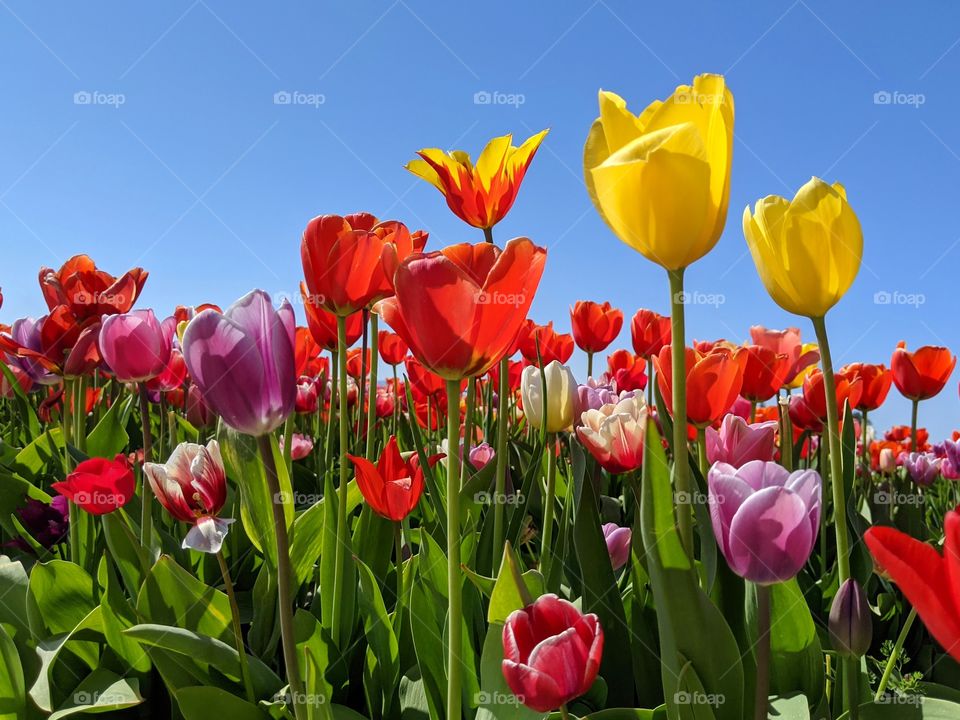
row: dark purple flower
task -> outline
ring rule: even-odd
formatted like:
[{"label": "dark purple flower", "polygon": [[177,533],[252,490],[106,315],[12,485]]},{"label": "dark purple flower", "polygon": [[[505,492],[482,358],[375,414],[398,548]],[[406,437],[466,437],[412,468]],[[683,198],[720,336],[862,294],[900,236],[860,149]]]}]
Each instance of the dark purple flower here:
[{"label": "dark purple flower", "polygon": [[68,532],[68,502],[66,496],[58,495],[52,499],[49,504],[33,498],[27,498],[25,505],[16,511],[23,526],[38,543],[45,548],[49,549],[63,540]]}]

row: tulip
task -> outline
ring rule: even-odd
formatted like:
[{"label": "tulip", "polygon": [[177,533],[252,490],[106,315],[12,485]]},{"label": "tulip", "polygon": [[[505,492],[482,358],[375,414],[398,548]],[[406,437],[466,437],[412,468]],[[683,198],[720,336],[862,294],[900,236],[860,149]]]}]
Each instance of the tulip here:
[{"label": "tulip", "polygon": [[891,578],[896,583],[933,637],[954,659],[960,661],[960,577],[956,572],[956,559],[960,554],[960,513],[954,510],[946,513],[944,521],[945,544],[943,556],[929,545],[891,527],[874,526],[867,529],[864,539],[880,571]]},{"label": "tulip", "polygon": [[206,446],[190,443],[179,443],[165,464],[144,462],[143,471],[157,499],[174,519],[193,525],[182,542],[182,547],[214,554],[219,552],[232,520],[218,518],[227,498],[226,477],[217,440],[210,440]]},{"label": "tulip", "polygon": [[423,149],[417,152],[420,159],[412,160],[405,166],[408,171],[432,184],[443,194],[451,211],[468,225],[488,231],[502,219],[512,207],[527,169],[548,130],[544,130],[530,137],[519,147],[512,146],[512,134],[494,138],[485,146],[475,165],[464,151],[448,153],[436,148]]},{"label": "tulip", "polygon": [[630,558],[632,535],[632,530],[628,527],[621,527],[614,523],[606,523],[602,525],[602,529],[608,553],[610,557],[612,567],[615,571],[624,566]]},{"label": "tulip", "polygon": [[297,381],[296,391],[295,410],[298,414],[311,414],[317,412],[319,401],[319,388],[318,383],[315,379],[305,376],[300,376]]},{"label": "tulip", "polygon": [[[698,427],[705,427],[719,421],[733,405],[739,395],[742,384],[743,370],[737,355],[721,350],[703,355],[691,348],[686,348],[686,420]],[[659,388],[668,411],[674,416],[672,385],[673,367],[671,346],[665,346],[654,360]]]},{"label": "tulip", "polygon": [[490,243],[453,245],[437,252],[412,256],[401,263],[395,275],[396,296],[378,303],[378,312],[404,340],[421,363],[433,372],[447,380],[458,380],[483,374],[502,358],[512,345],[533,299],[545,264],[546,250],[536,246],[527,237],[510,240],[502,251]]},{"label": "tulip", "polygon": [[80,322],[67,305],[59,305],[50,314],[34,321],[28,318],[21,322],[15,322],[10,332],[0,333],[0,350],[18,358],[21,368],[40,384],[54,384],[61,378],[75,378],[90,374],[99,366],[102,360],[97,341],[100,328],[99,318],[91,317]]},{"label": "tulip", "polygon": [[664,346],[670,344],[671,338],[671,331],[670,318],[662,316],[651,310],[639,309],[633,317],[631,323],[631,338],[634,352],[645,359],[649,359],[658,354]]},{"label": "tulip", "polygon": [[[312,438],[306,435],[299,433],[292,433],[291,457],[294,461],[303,459],[309,456],[312,451],[314,446],[314,442]],[[285,438],[281,435],[279,441],[279,447],[282,454],[285,448]]]},{"label": "tulip", "polygon": [[814,369],[819,359],[819,353],[815,344],[802,344],[799,328],[788,328],[784,330],[773,330],[757,325],[750,328],[751,339],[754,344],[768,349],[777,354],[786,354],[789,360],[789,368],[783,383],[788,387],[799,387],[806,373]]},{"label": "tulip", "polygon": [[603,406],[609,404],[615,404],[619,401],[620,396],[614,389],[612,385],[599,383],[594,378],[588,378],[586,383],[578,386],[577,391],[578,400],[577,406],[582,413],[588,410],[598,410]]},{"label": "tulip", "polygon": [[[347,454],[355,469],[357,485],[366,502],[376,513],[389,520],[401,521],[417,506],[424,489],[423,469],[415,459],[416,455],[411,456],[411,460],[404,460],[400,452],[395,436],[391,435],[376,465],[361,457]],[[432,467],[442,455],[435,455],[428,459]]]},{"label": "tulip", "polygon": [[33,389],[34,383],[31,377],[17,365],[0,360],[5,365],[13,377],[15,384],[11,383],[6,374],[0,374],[0,397],[7,399],[11,399],[15,397],[16,393],[15,387],[19,387],[23,393],[28,393]]},{"label": "tulip", "polygon": [[[305,283],[301,282],[301,294],[303,298],[308,329],[316,342],[323,348],[332,352],[336,351],[338,343],[337,334],[337,316],[327,311],[308,294]],[[347,346],[353,345],[361,337],[363,328],[362,312],[356,312],[346,317],[346,338]]]},{"label": "tulip", "polygon": [[859,658],[866,654],[872,641],[872,625],[871,612],[868,600],[860,584],[854,578],[848,578],[840,587],[834,599],[829,616],[829,629],[832,647],[842,656]]},{"label": "tulip", "polygon": [[347,351],[347,374],[354,379],[359,381],[362,376],[370,375],[372,354],[368,347],[364,353],[361,348],[352,348]]},{"label": "tulip", "polygon": [[[818,370],[809,374],[803,382],[803,398],[811,413],[822,422],[827,420],[828,416],[827,390],[823,372]],[[862,394],[862,380],[854,374],[842,371],[834,375],[835,395],[835,406],[838,418],[843,413],[844,407],[848,404],[852,407],[856,407]]]},{"label": "tulip", "polygon": [[60,378],[46,367],[44,363],[27,355],[21,355],[19,351],[24,350],[34,354],[42,354],[41,329],[45,317],[38,321],[28,317],[15,320],[8,332],[0,334],[0,348],[8,352],[8,360],[14,364],[34,382],[43,385],[50,385],[57,384]]},{"label": "tulip", "polygon": [[58,272],[46,267],[40,269],[39,280],[43,296],[51,312],[63,305],[80,321],[102,316],[128,312],[136,301],[149,274],[137,266],[118,278],[98,269],[92,259],[85,255],[77,255],[69,259]]},{"label": "tulip", "polygon": [[469,460],[471,464],[477,471],[481,470],[488,464],[496,458],[496,450],[486,442],[483,442],[471,448],[468,455]]},{"label": "tulip", "polygon": [[620,349],[608,356],[608,374],[617,390],[622,391],[642,391],[647,385],[648,381],[646,364],[642,358],[634,355],[628,350]]},{"label": "tulip", "polygon": [[[49,550],[65,540],[69,529],[68,498],[63,495],[57,495],[48,503],[32,498],[27,498],[24,506],[17,509],[16,513],[21,523],[35,541],[42,547]],[[19,538],[10,543],[15,545],[26,552],[32,552],[30,546]]]},{"label": "tulip", "polygon": [[582,613],[571,603],[552,594],[540,596],[533,604],[509,614],[503,629],[503,651],[502,672],[510,689],[524,705],[538,712],[549,712],[557,709],[588,691],[597,677],[603,652],[604,634],[596,615]]},{"label": "tulip", "polygon": [[441,396],[445,390],[445,383],[443,378],[430,371],[415,357],[407,357],[404,362],[405,368],[410,385],[411,391],[415,399],[421,399]]},{"label": "tulip", "polygon": [[910,452],[912,453],[902,453],[898,460],[898,464],[903,465],[914,482],[923,487],[930,487],[940,474],[942,460],[931,453]]},{"label": "tulip", "polygon": [[216,421],[216,416],[204,399],[202,393],[196,385],[192,385],[188,388],[185,402],[187,419],[195,428],[202,429],[212,426]]},{"label": "tulip", "polygon": [[884,402],[891,386],[893,378],[892,372],[883,365],[874,365],[863,363],[852,363],[841,370],[842,374],[852,379],[859,379],[861,383],[861,392],[860,397],[854,407],[864,413],[878,409]]},{"label": "tulip", "polygon": [[574,343],[572,335],[566,334],[559,334],[554,331],[552,321],[542,326],[538,325],[531,320],[527,320],[525,327],[521,331],[523,335],[518,348],[526,360],[530,363],[536,365],[541,361],[544,366],[554,361],[564,364],[568,362],[573,352]]},{"label": "tulip", "polygon": [[631,472],[642,465],[645,432],[648,413],[648,409],[642,397],[633,394],[613,403],[604,405],[598,409],[588,409],[581,414],[581,424],[577,429],[577,435],[583,445],[604,469],[613,474]]},{"label": "tulip", "polygon": [[715,463],[708,472],[709,501],[714,533],[718,544],[729,566],[737,575],[758,584],[767,585],[788,580],[796,576],[809,558],[818,534],[821,508],[821,483],[819,474],[812,470],[799,470],[791,473],[777,463],[753,460],[738,469],[726,463]]},{"label": "tulip", "polygon": [[802,431],[807,430],[816,435],[820,435],[823,431],[823,423],[819,416],[813,410],[805,397],[795,395],[790,397],[788,413],[791,421],[794,425]]},{"label": "tulip", "polygon": [[119,454],[112,460],[101,458],[92,458],[79,463],[64,481],[52,483],[52,488],[88,513],[95,515],[107,514],[127,504],[135,492],[135,481],[133,472],[123,455]]},{"label": "tulip", "polygon": [[719,462],[739,468],[752,461],[773,461],[776,454],[776,443],[777,421],[772,421],[748,424],[744,419],[733,414],[726,414],[718,431],[712,427],[706,427],[706,454],[709,463],[713,464]]},{"label": "tulip", "polygon": [[266,435],[279,427],[294,410],[296,398],[296,382],[294,356],[294,314],[289,302],[284,301],[279,310],[273,310],[269,296],[263,291],[255,290],[243,297],[221,314],[211,310],[204,310],[190,322],[184,336],[184,357],[191,376],[201,391],[205,401],[229,426],[240,432],[257,437]]},{"label": "tulip", "polygon": [[592,366],[593,354],[605,350],[616,338],[622,328],[623,320],[623,314],[620,310],[613,308],[608,301],[601,304],[589,301],[578,301],[570,310],[572,334],[576,345],[588,354],[588,376],[592,375]]},{"label": "tulip", "polygon": [[753,403],[760,403],[765,402],[777,395],[791,368],[789,355],[775,352],[765,347],[758,345],[744,345],[744,352],[745,362],[741,395]]},{"label": "tulip", "polygon": [[877,464],[880,471],[886,474],[892,474],[898,466],[896,457],[892,449],[888,447],[880,448],[878,462]]},{"label": "tulip", "polygon": [[543,375],[546,380],[546,422],[543,421],[543,387],[540,369],[534,366],[524,368],[521,379],[521,395],[524,414],[531,425],[537,428],[545,427],[546,433],[555,433],[568,429],[573,423],[577,408],[577,390],[578,386],[571,370],[555,360],[543,367]]},{"label": "tulip", "polygon": [[378,348],[381,359],[387,364],[395,366],[403,362],[409,350],[407,344],[396,334],[385,330],[379,332],[378,344]]},{"label": "tulip", "polygon": [[924,346],[912,352],[907,351],[904,342],[900,342],[894,351],[891,361],[893,380],[901,394],[910,400],[919,401],[934,397],[942,390],[956,365],[956,358],[946,347]]},{"label": "tulip", "polygon": [[172,335],[165,333],[152,310],[137,310],[105,317],[101,325],[99,338],[100,348],[103,358],[119,382],[142,382],[155,378],[165,370],[171,354]]},{"label": "tulip", "polygon": [[743,231],[761,279],[772,299],[788,312],[813,318],[821,318],[838,302],[851,286],[859,270],[863,244],[861,228],[856,215],[847,201],[845,188],[837,182],[832,186],[817,178],[813,178],[797,192],[792,202],[780,196],[769,196],[757,202],[752,215],[748,206],[743,214]]}]

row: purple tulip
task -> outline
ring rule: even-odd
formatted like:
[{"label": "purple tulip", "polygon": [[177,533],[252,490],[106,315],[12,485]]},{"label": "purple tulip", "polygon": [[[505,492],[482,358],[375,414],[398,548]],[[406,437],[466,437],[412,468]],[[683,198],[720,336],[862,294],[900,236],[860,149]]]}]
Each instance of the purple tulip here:
[{"label": "purple tulip", "polygon": [[710,463],[721,462],[740,467],[752,460],[773,461],[776,451],[776,435],[777,423],[773,421],[751,424],[733,413],[725,415],[719,432],[711,427],[706,428],[706,452]]},{"label": "purple tulip", "polygon": [[42,547],[49,549],[65,539],[68,531],[68,499],[64,496],[59,495],[52,498],[49,504],[33,498],[28,498],[24,507],[19,508],[16,512],[23,526]]},{"label": "purple tulip", "polygon": [[727,463],[716,462],[708,472],[709,500],[714,532],[719,546],[730,567],[737,575],[759,584],[771,584],[788,580],[797,574],[810,556],[818,534],[821,508],[821,478],[814,470],[800,470],[790,473],[777,463],[754,460],[738,469]]},{"label": "purple tulip", "polygon": [[945,478],[953,480],[960,479],[960,444],[951,440],[946,440],[943,444],[943,462],[941,466],[941,473]]},{"label": "purple tulip", "polygon": [[581,413],[591,409],[598,409],[606,404],[616,404],[620,397],[611,385],[607,385],[599,383],[590,377],[585,384],[579,385],[577,390],[578,398],[578,406]]},{"label": "purple tulip", "polygon": [[100,330],[99,345],[104,360],[117,379],[122,382],[141,382],[155,378],[163,372],[170,357],[172,342],[172,337],[164,331],[152,310],[148,309],[108,316],[104,316]]},{"label": "purple tulip", "polygon": [[[40,331],[44,318],[37,320],[27,317],[14,321],[9,334],[17,345],[38,352],[42,352],[42,347]],[[26,357],[20,357],[13,355],[7,355],[7,359],[13,364],[17,366],[24,372],[36,383],[45,385],[59,384],[60,378],[47,370],[39,363]]]},{"label": "purple tulip", "polygon": [[927,487],[933,484],[940,473],[942,461],[931,453],[922,453],[912,452],[910,453],[902,453],[899,459],[913,481],[920,486]]},{"label": "purple tulip", "polygon": [[184,359],[191,376],[199,388],[206,403],[231,427],[248,435],[259,436],[269,433],[281,425],[294,410],[296,397],[296,377],[294,356],[295,318],[291,305],[285,299],[278,310],[274,310],[269,295],[261,290],[254,290],[233,304],[222,314],[210,309],[202,311],[188,325],[183,337]]},{"label": "purple tulip", "polygon": [[628,527],[621,527],[614,523],[607,523],[602,526],[603,533],[613,569],[617,570],[626,564],[630,556],[632,535],[632,530]]}]

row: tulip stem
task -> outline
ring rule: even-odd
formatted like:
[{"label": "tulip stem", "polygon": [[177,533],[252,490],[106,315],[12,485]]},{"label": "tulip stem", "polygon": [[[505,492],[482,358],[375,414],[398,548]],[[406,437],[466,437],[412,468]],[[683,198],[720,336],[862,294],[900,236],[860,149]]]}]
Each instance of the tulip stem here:
[{"label": "tulip stem", "polygon": [[496,470],[494,508],[493,575],[497,576],[499,571],[505,539],[505,531],[504,527],[505,511],[506,475],[508,465],[507,450],[508,428],[509,359],[505,356],[501,361],[499,366],[498,389],[496,455]]},{"label": "tulip stem", "polygon": [[[64,469],[65,477],[71,472],[73,465],[69,449],[72,438],[72,419],[70,410],[72,393],[73,380],[64,377],[63,385],[61,423],[64,448]],[[68,521],[70,550],[70,558],[72,562],[79,564],[80,548],[79,513],[76,505],[72,500],[68,500]]]},{"label": "tulip stem", "polygon": [[394,531],[396,562],[396,572],[397,574],[396,587],[397,598],[395,611],[399,613],[402,605],[404,580],[403,575],[403,549],[402,526],[400,522],[394,522]]},{"label": "tulip stem", "polygon": [[587,375],[590,379],[593,375],[593,363],[594,353],[589,351],[587,353]]},{"label": "tulip stem", "polygon": [[894,670],[897,664],[907,637],[917,616],[916,608],[912,607],[897,638],[893,649],[890,655],[879,684],[875,697],[875,702],[879,703],[882,699]]},{"label": "tulip stem", "polygon": [[688,555],[692,560],[693,554],[692,501],[689,478],[686,411],[686,370],[683,283],[684,268],[668,271],[670,284],[671,314],[671,379],[672,391],[674,476],[675,490],[679,499],[678,508],[678,528],[681,540]]},{"label": "tulip stem", "polygon": [[257,438],[260,455],[264,467],[273,514],[275,537],[276,535],[278,593],[281,638],[287,677],[293,699],[295,717],[300,720],[305,716],[301,705],[305,697],[298,663],[293,624],[293,599],[291,594],[292,582],[286,516],[272,446],[269,435],[262,435]]},{"label": "tulip stem", "polygon": [[336,544],[332,622],[332,634],[335,644],[342,649],[345,645],[346,639],[341,637],[341,625],[342,600],[346,560],[347,512],[349,473],[349,466],[347,458],[348,448],[347,366],[346,317],[337,315],[338,339],[339,389],[339,444],[340,456],[338,498],[337,509]]},{"label": "tulip stem", "polygon": [[[336,406],[335,402],[338,398],[338,355],[333,351],[331,351],[330,382],[330,391],[324,452],[324,471],[329,472],[332,467],[332,460],[333,434],[334,420],[338,413],[335,410]],[[318,401],[322,409],[323,398]]]},{"label": "tulip stem", "polygon": [[247,700],[251,703],[257,703],[245,648],[240,619],[239,609],[230,572],[221,549],[216,554],[222,575],[225,589],[231,609],[232,623],[235,639],[235,646],[238,652],[242,678],[246,693]]},{"label": "tulip stem", "polygon": [[456,380],[446,380],[447,404],[447,434],[448,438],[446,499],[447,505],[448,619],[449,636],[448,640],[447,687],[447,720],[461,720],[461,702],[462,592],[460,558],[460,509],[459,454],[456,450],[459,440],[459,417],[460,383]]},{"label": "tulip stem", "polygon": [[870,479],[870,458],[867,434],[868,422],[868,410],[861,410],[861,429],[860,433],[861,445],[861,454],[862,476],[864,486],[868,486]]},{"label": "tulip stem", "polygon": [[697,446],[698,452],[698,463],[700,471],[703,477],[706,478],[709,470],[709,463],[706,446],[706,432],[705,428],[701,427],[697,430],[698,434]]},{"label": "tulip stem", "polygon": [[461,458],[460,479],[461,486],[465,486],[471,466],[469,458],[474,430],[474,418],[476,399],[476,387],[475,378],[470,378],[467,383],[463,447],[459,452]]},{"label": "tulip stem", "polygon": [[559,712],[560,710],[562,720],[570,720],[571,717],[565,703],[559,707]]},{"label": "tulip stem", "polygon": [[647,358],[647,405],[651,410],[655,409],[654,400],[654,370],[653,355]]},{"label": "tulip stem", "polygon": [[494,243],[493,236],[493,231],[492,227],[483,228],[484,238],[486,242],[490,243]]},{"label": "tulip stem", "polygon": [[376,408],[378,373],[378,314],[370,312],[370,355],[369,384],[366,433],[366,448],[365,455],[366,459],[372,461],[374,457],[374,428],[376,424]]},{"label": "tulip stem", "polygon": [[284,445],[282,455],[283,462],[286,469],[287,475],[292,484],[292,452],[293,446],[294,424],[295,415],[291,414],[285,421],[283,431]]},{"label": "tulip stem", "polygon": [[[152,441],[149,400],[145,383],[139,383],[139,401],[143,440],[143,463],[152,462]],[[152,502],[153,496],[152,489],[141,469],[142,506],[141,511],[141,545],[148,548],[151,546],[152,525]]]},{"label": "tulip stem", "polygon": [[544,498],[542,543],[541,544],[541,571],[545,580],[549,585],[549,576],[552,564],[552,545],[556,488],[556,442],[554,433],[547,433],[544,449],[546,464],[546,490]]},{"label": "tulip stem", "polygon": [[757,669],[755,695],[755,711],[754,716],[756,720],[767,720],[768,712],[769,677],[771,653],[770,635],[771,617],[771,591],[769,586],[763,585],[756,585],[758,634],[756,653],[756,665]]},{"label": "tulip stem", "polygon": [[918,452],[917,436],[919,400],[912,400],[911,421],[911,443],[910,452]]}]

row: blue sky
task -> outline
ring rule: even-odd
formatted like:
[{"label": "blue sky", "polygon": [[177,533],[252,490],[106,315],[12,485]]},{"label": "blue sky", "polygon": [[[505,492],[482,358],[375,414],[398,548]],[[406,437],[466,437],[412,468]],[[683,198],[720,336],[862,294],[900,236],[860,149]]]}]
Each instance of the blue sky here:
[{"label": "blue sky", "polygon": [[[955,88],[960,55],[960,5],[944,2],[891,4],[796,1],[639,3],[608,0],[557,3],[384,1],[251,3],[191,0],[151,3],[0,0],[0,157],[0,281],[5,297],[0,322],[43,311],[35,274],[41,265],[57,266],[73,253],[87,252],[113,273],[139,264],[151,272],[141,304],[167,313],[176,303],[229,302],[253,287],[293,294],[301,275],[298,246],[304,224],[315,214],[366,210],[430,230],[432,246],[482,238],[448,212],[438,192],[402,169],[421,146],[459,147],[475,154],[490,136],[512,132],[521,139],[545,127],[551,128],[509,217],[496,229],[499,241],[523,233],[549,248],[548,268],[530,315],[569,328],[568,306],[577,299],[611,300],[629,316],[640,306],[666,311],[668,294],[664,272],[615,239],[593,211],[582,183],[581,152],[601,87],[623,94],[635,111],[701,72],[725,72],[736,99],[736,134],[729,223],[716,249],[687,272],[687,288],[723,301],[687,308],[689,338],[746,340],[749,325],[797,325],[812,339],[810,325],[781,311],[763,291],[741,233],[742,207],[767,194],[791,194],[812,175],[843,182],[865,232],[863,268],[851,291],[827,319],[837,361],[887,362],[897,341],[960,347],[954,299],[960,235],[955,212],[960,176],[960,94]],[[958,426],[957,375],[939,397],[923,406],[920,420],[939,436]],[[895,391],[876,419],[881,426],[908,420],[908,405]],[[476,103],[477,93],[498,93],[502,102]],[[572,364],[581,376],[586,363],[578,353]],[[291,103],[275,102],[276,93],[290,93]],[[626,327],[617,345],[630,344]]]}]

